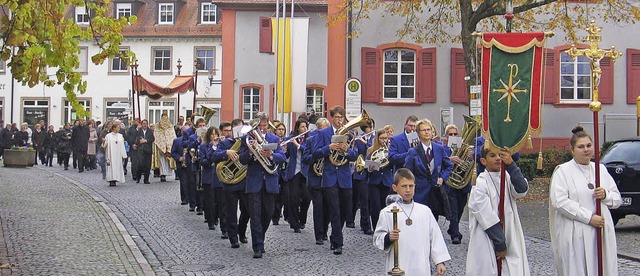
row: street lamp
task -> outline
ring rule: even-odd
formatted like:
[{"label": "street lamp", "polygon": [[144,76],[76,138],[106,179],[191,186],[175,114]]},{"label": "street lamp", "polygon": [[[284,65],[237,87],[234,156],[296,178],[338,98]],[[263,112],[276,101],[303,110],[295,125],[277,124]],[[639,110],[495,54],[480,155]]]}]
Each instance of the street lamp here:
[{"label": "street lamp", "polygon": [[211,68],[207,71],[209,72],[208,78],[210,82],[210,86],[214,84],[215,83],[219,83],[219,80],[214,80],[214,76],[217,70],[218,69]]}]

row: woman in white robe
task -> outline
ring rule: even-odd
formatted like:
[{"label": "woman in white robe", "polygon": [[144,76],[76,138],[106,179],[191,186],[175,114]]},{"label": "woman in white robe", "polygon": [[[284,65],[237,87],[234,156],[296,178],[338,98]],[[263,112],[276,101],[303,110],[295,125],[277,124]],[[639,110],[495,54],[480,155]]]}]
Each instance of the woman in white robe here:
[{"label": "woman in white robe", "polygon": [[125,143],[123,136],[119,133],[121,125],[118,121],[112,124],[110,133],[106,134],[103,144],[103,148],[105,149],[106,165],[106,179],[110,184],[110,186],[116,186],[116,182],[124,183],[125,179],[123,167],[123,160],[127,158],[127,155],[124,143]]},{"label": "woman in white robe", "polygon": [[[571,148],[573,159],[557,167],[552,176],[550,189],[549,208],[549,218],[552,246],[557,274],[562,276],[583,275],[597,275],[598,268],[597,249],[597,231],[604,227],[602,238],[603,250],[603,269],[604,275],[618,275],[617,258],[617,249],[614,225],[609,209],[614,209],[619,207],[621,203],[621,196],[613,179],[609,174],[605,166],[600,163],[600,187],[595,190],[595,163],[590,161],[593,156],[594,151],[591,137],[580,127],[575,127],[571,141]],[[601,199],[601,216],[596,215],[596,198]]]}]

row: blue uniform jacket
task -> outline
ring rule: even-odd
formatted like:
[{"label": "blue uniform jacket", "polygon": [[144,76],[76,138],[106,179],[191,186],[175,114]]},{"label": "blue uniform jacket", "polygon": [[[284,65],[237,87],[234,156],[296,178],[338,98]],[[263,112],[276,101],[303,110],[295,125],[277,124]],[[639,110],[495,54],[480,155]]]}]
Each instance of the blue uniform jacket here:
[{"label": "blue uniform jacket", "polygon": [[441,144],[431,142],[431,149],[432,147],[434,165],[433,174],[428,171],[426,163],[426,154],[421,143],[415,148],[409,149],[405,162],[404,167],[412,171],[415,177],[415,186],[416,184],[414,199],[416,202],[427,205],[429,193],[432,187],[436,184],[439,177],[443,179],[443,186],[447,180],[452,171],[453,167],[448,155]]},{"label": "blue uniform jacket", "polygon": [[307,185],[310,187],[320,187],[322,182],[322,177],[316,175],[313,171],[313,164],[317,159],[313,158],[315,139],[319,131],[315,131],[310,132],[310,136],[305,140],[303,144],[304,148],[302,156],[302,162],[306,165],[307,175]]},{"label": "blue uniform jacket", "polygon": [[[284,171],[283,180],[287,181],[291,180],[295,175],[295,170],[298,159],[297,154],[298,150],[303,153],[306,147],[307,147],[306,143],[302,143],[299,148],[295,146],[294,142],[288,142],[286,146],[285,154],[288,159],[287,165]],[[309,165],[304,162],[301,162],[301,172],[305,178],[308,176],[308,170]],[[287,141],[291,137],[288,137],[283,140]],[[301,159],[303,158],[301,153]]]},{"label": "blue uniform jacket", "polygon": [[212,185],[215,187],[223,187],[222,182],[220,182],[216,173],[216,163],[212,161],[215,151],[215,147],[211,141],[209,144],[202,144],[199,146],[198,157],[201,168],[201,177],[203,185]]},{"label": "blue uniform jacket", "polygon": [[394,136],[390,139],[389,150],[389,157],[390,165],[394,167],[395,169],[402,168],[404,165],[408,151],[410,147],[410,144],[404,131],[401,133]]},{"label": "blue uniform jacket", "polygon": [[[227,155],[227,150],[231,148],[237,140],[234,138],[228,138],[223,140],[219,143],[217,148],[214,153],[213,158],[213,162],[217,164],[226,161],[230,159]],[[225,191],[233,192],[240,191],[244,191],[246,187],[246,177],[239,182],[235,184],[230,184],[222,183]]]},{"label": "blue uniform jacket", "polygon": [[172,158],[176,161],[176,165],[177,169],[182,169],[182,163],[180,159],[183,155],[183,148],[182,144],[183,140],[182,136],[174,139],[172,144],[171,153]]},{"label": "blue uniform jacket", "polygon": [[[256,193],[261,192],[263,180],[264,180],[267,193],[274,194],[279,194],[279,188],[278,177],[279,169],[273,174],[267,173],[258,160],[254,159],[254,157],[248,149],[248,145],[246,143],[246,137],[250,134],[245,134],[242,139],[242,144],[240,154],[240,163],[247,165],[246,187],[245,190],[246,193]],[[279,144],[280,139],[275,135],[267,132],[264,139],[269,143],[277,143],[277,149],[273,152],[271,160],[274,164],[281,165],[286,161],[286,157]]]},{"label": "blue uniform jacket", "polygon": [[[349,163],[339,167],[334,166],[329,159],[330,153],[329,145],[331,144],[331,138],[334,134],[333,127],[327,127],[327,128],[320,130],[315,139],[313,158],[324,158],[323,164],[322,187],[334,187],[337,183],[340,188],[352,188],[352,183],[351,168]],[[355,150],[348,148],[347,155],[347,160],[351,162],[355,161],[357,158],[357,154]]]}]

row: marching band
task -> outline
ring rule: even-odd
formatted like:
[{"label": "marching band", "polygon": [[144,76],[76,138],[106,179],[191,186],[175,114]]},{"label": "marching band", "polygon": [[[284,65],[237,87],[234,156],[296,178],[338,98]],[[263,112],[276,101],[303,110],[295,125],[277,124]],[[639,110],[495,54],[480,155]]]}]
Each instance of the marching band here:
[{"label": "marching band", "polygon": [[[248,127],[241,119],[221,123],[219,127],[205,127],[206,122],[195,114],[191,119],[196,125],[180,129],[182,135],[174,139],[171,155],[177,164],[176,172],[181,184],[181,202],[198,214],[203,214],[208,227],[214,231],[219,224],[222,239],[229,239],[232,248],[239,248],[241,243],[247,243],[248,222],[251,221],[250,230],[254,258],[263,258],[265,234],[271,223],[278,225],[282,216],[295,234],[306,227],[308,209],[313,205],[313,220],[315,243],[322,246],[328,240],[334,255],[342,255],[343,243],[342,227],[354,228],[356,210],[360,210],[359,225],[363,234],[372,235],[378,221],[378,215],[385,206],[385,197],[395,192],[391,189],[394,172],[401,168],[409,168],[416,176],[415,200],[433,209],[437,219],[438,214],[457,222],[461,213],[453,212],[456,219],[452,219],[451,212],[447,195],[457,198],[466,197],[467,190],[456,193],[457,189],[445,186],[454,166],[450,160],[452,150],[435,139],[435,130],[430,121],[411,116],[406,118],[402,132],[393,136],[393,126],[389,125],[376,129],[374,120],[364,111],[359,117],[345,123],[345,108],[337,105],[329,111],[330,118],[317,118],[313,127],[304,115],[298,118],[289,134],[282,122],[271,120],[262,112]],[[456,224],[450,234],[455,245],[461,237]],[[454,163],[460,158],[453,156]]]}]

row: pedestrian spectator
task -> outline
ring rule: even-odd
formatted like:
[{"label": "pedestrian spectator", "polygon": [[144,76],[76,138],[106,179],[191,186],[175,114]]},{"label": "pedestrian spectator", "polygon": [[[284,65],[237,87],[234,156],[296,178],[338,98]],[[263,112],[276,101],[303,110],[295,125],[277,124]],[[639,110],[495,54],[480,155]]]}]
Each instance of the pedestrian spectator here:
[{"label": "pedestrian spectator", "polygon": [[42,129],[40,124],[36,124],[35,129],[32,134],[32,138],[33,148],[35,149],[36,153],[35,159],[34,161],[34,165],[38,164],[37,160],[40,159],[40,163],[43,164],[45,163],[44,157],[43,159],[44,154],[44,150],[43,145],[45,134],[43,130]]},{"label": "pedestrian spectator", "polygon": [[0,129],[0,159],[2,159],[3,158],[4,150],[7,149],[11,148],[12,143],[12,139],[11,124],[6,124],[5,128]]},{"label": "pedestrian spectator", "polygon": [[150,184],[149,180],[150,170],[151,170],[152,146],[154,142],[154,138],[153,131],[149,127],[148,120],[144,119],[142,122],[142,127],[137,133],[136,137],[136,141],[137,147],[139,151],[138,170],[137,172],[136,183],[139,183],[141,177],[144,176],[144,184]]},{"label": "pedestrian spectator", "polygon": [[[33,145],[32,140],[32,135],[33,131],[32,130],[27,122],[24,122],[21,126],[21,131],[26,132],[26,143],[25,141],[26,146],[31,146]],[[25,135],[23,132],[23,140]]]},{"label": "pedestrian spectator", "polygon": [[55,151],[55,135],[54,126],[50,124],[47,131],[44,136],[43,147],[44,149],[45,161],[43,164],[46,166],[52,167],[53,152]]},{"label": "pedestrian spectator", "polygon": [[85,164],[85,169],[91,170],[96,169],[96,159],[97,147],[96,147],[98,139],[98,132],[96,128],[95,122],[96,121],[92,120],[89,123],[89,128],[88,126],[89,134],[88,144],[87,151],[87,164]]},{"label": "pedestrian spectator", "polygon": [[57,144],[59,153],[58,157],[60,160],[60,164],[64,166],[64,170],[68,170],[69,164],[69,159],[72,152],[72,147],[71,142],[72,136],[71,125],[66,122],[62,130],[58,132],[58,137],[59,141]]},{"label": "pedestrian spectator", "polygon": [[89,129],[87,128],[85,118],[78,119],[78,123],[73,129],[71,142],[72,144],[74,160],[76,161],[79,173],[84,172],[87,153],[89,140]]},{"label": "pedestrian spectator", "polygon": [[118,120],[111,125],[110,131],[107,135],[106,133],[103,147],[105,151],[106,163],[106,180],[109,182],[109,186],[116,186],[116,182],[124,183],[125,180],[122,162],[127,158],[124,137],[120,133],[121,123]]}]

